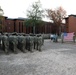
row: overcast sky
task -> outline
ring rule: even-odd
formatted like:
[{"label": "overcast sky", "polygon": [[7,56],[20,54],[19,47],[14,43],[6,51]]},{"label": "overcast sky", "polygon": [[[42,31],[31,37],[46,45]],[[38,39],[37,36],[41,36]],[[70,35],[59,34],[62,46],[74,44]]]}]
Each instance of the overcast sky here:
[{"label": "overcast sky", "polygon": [[[9,17],[13,17],[11,18],[16,17],[26,17],[26,11],[33,2],[37,1],[39,0],[0,0],[0,5],[1,7],[4,11],[4,15]],[[62,8],[65,9],[67,13],[67,15],[74,14],[76,14],[76,0],[40,0],[41,3],[43,8],[45,9],[46,8],[52,9],[51,8],[53,9],[59,7],[60,6],[64,7]],[[24,14],[24,12],[25,12],[25,13]]]}]

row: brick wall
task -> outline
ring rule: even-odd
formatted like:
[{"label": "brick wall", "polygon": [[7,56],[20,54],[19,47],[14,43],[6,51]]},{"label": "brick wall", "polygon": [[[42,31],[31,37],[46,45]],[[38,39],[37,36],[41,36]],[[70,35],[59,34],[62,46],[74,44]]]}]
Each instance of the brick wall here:
[{"label": "brick wall", "polygon": [[[13,19],[5,17],[2,24],[3,24],[3,29],[2,30],[3,32],[7,32],[12,33],[13,32],[24,33],[22,32],[27,33],[32,33],[33,32],[33,28],[32,27],[28,27],[28,29],[25,25],[24,27],[24,20],[18,19]],[[36,32],[39,33],[51,33],[56,31],[56,29],[55,31],[56,27],[52,25],[54,24],[50,22],[44,22],[44,24],[42,25],[37,26],[36,28]]]},{"label": "brick wall", "polygon": [[67,33],[68,32],[75,32],[76,34],[76,15],[71,15],[65,19],[66,23],[65,24]]}]

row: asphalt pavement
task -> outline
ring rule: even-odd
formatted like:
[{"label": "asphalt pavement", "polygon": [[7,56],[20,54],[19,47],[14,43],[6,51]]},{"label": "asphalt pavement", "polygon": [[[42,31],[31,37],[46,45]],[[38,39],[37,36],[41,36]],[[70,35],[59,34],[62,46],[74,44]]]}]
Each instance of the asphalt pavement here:
[{"label": "asphalt pavement", "polygon": [[29,52],[25,53],[20,52],[17,54],[11,53],[8,55],[7,56],[4,52],[0,51],[0,75],[76,75],[76,43],[70,42],[61,43],[60,41],[56,43],[52,41],[49,39],[48,41],[48,39],[44,41],[44,45],[42,47],[42,51],[40,52],[36,50],[35,49],[33,53]]}]

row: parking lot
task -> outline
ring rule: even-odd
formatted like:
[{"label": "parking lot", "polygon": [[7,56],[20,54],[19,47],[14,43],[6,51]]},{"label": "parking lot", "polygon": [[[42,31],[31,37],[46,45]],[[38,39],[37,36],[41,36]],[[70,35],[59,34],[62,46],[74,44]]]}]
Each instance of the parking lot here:
[{"label": "parking lot", "polygon": [[18,54],[11,53],[8,55],[6,55],[3,51],[2,54],[0,50],[0,75],[76,75],[76,43],[70,42],[62,43],[58,42],[58,43],[53,42],[50,40],[46,40],[45,39],[44,44],[42,48],[42,51],[41,52],[33,50],[35,51],[33,53],[29,52],[26,53],[18,52]]}]

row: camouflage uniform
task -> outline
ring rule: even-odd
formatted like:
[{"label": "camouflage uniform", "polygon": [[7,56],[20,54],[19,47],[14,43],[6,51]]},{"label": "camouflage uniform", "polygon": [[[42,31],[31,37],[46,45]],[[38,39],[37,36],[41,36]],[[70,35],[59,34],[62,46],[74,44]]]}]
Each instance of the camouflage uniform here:
[{"label": "camouflage uniform", "polygon": [[73,41],[75,44],[75,39],[76,37],[74,32]]},{"label": "camouflage uniform", "polygon": [[37,38],[39,37],[35,36],[34,37],[34,49],[37,49]]},{"label": "camouflage uniform", "polygon": [[18,39],[16,35],[11,35],[9,36],[9,40],[10,46],[9,44],[10,49],[12,49],[16,54],[17,52]]},{"label": "camouflage uniform", "polygon": [[9,43],[8,36],[4,35],[2,37],[2,47],[5,52],[8,53],[9,45]]},{"label": "camouflage uniform", "polygon": [[2,47],[2,35],[0,33],[0,50]]},{"label": "camouflage uniform", "polygon": [[65,42],[64,41],[64,33],[61,33],[61,43]]},{"label": "camouflage uniform", "polygon": [[42,37],[40,36],[38,37],[37,38],[37,50],[41,51],[41,48],[43,44],[42,39]]},{"label": "camouflage uniform", "polygon": [[31,36],[27,36],[26,39],[26,49],[32,52],[33,52],[33,37]]},{"label": "camouflage uniform", "polygon": [[26,52],[25,48],[26,44],[26,40],[25,36],[18,36],[18,45],[19,49],[23,51],[24,52]]}]

